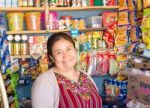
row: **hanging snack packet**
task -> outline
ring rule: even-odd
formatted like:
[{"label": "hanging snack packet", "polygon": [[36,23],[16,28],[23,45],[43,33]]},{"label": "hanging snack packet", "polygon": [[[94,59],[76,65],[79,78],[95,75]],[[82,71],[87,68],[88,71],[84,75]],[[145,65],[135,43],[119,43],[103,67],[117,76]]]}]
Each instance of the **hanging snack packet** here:
[{"label": "hanging snack packet", "polygon": [[150,0],[143,0],[143,8],[147,8],[150,7]]},{"label": "hanging snack packet", "polygon": [[110,55],[109,58],[110,56],[109,63],[109,73],[110,75],[114,75],[118,73],[119,72],[118,69],[118,64],[116,60],[115,54],[111,52],[110,51]]},{"label": "hanging snack packet", "polygon": [[137,0],[136,4],[136,8],[138,9],[135,9],[139,12],[140,10],[141,12],[143,8],[142,4],[142,0]]},{"label": "hanging snack packet", "polygon": [[138,28],[138,26],[134,26],[136,27],[132,27],[130,30],[130,38],[131,42],[137,42],[139,38],[139,34],[140,32]]},{"label": "hanging snack packet", "polygon": [[130,24],[129,21],[129,10],[123,10],[119,12],[118,25],[129,25]]},{"label": "hanging snack packet", "polygon": [[127,7],[127,0],[118,0],[118,4],[119,8],[123,7]]},{"label": "hanging snack packet", "polygon": [[135,0],[130,0],[126,1],[128,2],[128,9],[131,11],[135,11],[136,7],[136,5]]},{"label": "hanging snack packet", "polygon": [[136,13],[135,11],[131,11],[133,12],[129,12],[129,18],[130,24],[131,26],[135,26],[137,22]]}]

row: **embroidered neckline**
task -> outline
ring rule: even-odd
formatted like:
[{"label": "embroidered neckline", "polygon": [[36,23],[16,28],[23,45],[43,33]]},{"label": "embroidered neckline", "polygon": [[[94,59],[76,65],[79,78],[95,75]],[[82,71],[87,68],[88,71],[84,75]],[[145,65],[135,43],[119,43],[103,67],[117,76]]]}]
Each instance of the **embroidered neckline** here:
[{"label": "embroidered neckline", "polygon": [[88,79],[87,75],[86,75],[82,73],[81,72],[77,83],[74,81],[70,79],[69,78],[62,75],[58,73],[55,73],[57,80],[57,81],[59,85],[63,85],[67,90],[71,90],[70,91],[75,93],[81,96],[85,99],[87,100],[90,99],[90,94],[92,93],[90,93],[92,85],[91,81]]}]

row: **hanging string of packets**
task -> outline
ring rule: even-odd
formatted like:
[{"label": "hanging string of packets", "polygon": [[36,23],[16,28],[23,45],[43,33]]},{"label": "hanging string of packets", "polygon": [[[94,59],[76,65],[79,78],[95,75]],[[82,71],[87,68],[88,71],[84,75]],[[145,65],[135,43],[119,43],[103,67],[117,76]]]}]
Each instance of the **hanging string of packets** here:
[{"label": "hanging string of packets", "polygon": [[10,57],[8,44],[6,31],[4,27],[2,26],[0,26],[0,51],[1,49],[0,53],[1,63],[1,68],[2,74],[5,74],[8,67],[9,69],[10,66]]},{"label": "hanging string of packets", "polygon": [[9,46],[7,38],[6,29],[2,26],[0,26],[0,47],[1,53],[0,51],[1,66],[1,70],[4,77],[5,75],[4,79],[6,88],[7,96],[8,94],[8,99],[10,107],[14,107],[19,108],[18,97],[16,91],[16,87],[19,76],[17,73],[13,74],[11,74],[11,61],[10,57]]}]

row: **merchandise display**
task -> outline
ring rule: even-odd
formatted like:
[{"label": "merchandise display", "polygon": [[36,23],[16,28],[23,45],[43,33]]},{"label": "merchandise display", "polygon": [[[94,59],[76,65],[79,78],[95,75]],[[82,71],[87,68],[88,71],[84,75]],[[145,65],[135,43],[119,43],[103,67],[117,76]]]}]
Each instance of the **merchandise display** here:
[{"label": "merchandise display", "polygon": [[[148,80],[149,76],[150,56],[150,38],[149,34],[150,22],[150,4],[149,0],[72,0],[20,0],[0,0],[0,61],[1,65],[0,65],[2,77],[2,81],[4,81],[5,96],[6,103],[2,105],[6,108],[32,108],[31,101],[31,89],[33,81],[42,73],[48,70],[52,61],[48,62],[47,51],[47,47],[46,45],[48,37],[57,32],[65,32],[69,34],[75,42],[75,46],[77,50],[77,56],[78,60],[76,66],[78,70],[86,71],[94,79],[96,83],[103,83],[98,88],[101,92],[100,94],[103,100],[103,105],[109,108],[126,108],[126,104],[130,108],[148,108],[150,95],[149,90],[150,81]],[[141,93],[140,95],[133,93],[136,87]],[[3,94],[0,92],[0,108],[3,106],[1,106]],[[142,78],[138,77],[142,74]],[[141,97],[139,99],[135,96]]]}]

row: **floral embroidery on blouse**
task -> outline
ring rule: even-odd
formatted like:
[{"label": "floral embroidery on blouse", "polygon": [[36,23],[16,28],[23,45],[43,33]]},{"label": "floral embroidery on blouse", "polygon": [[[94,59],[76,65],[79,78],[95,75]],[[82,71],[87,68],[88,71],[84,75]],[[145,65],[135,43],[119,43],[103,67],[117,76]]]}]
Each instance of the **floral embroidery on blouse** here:
[{"label": "floral embroidery on blouse", "polygon": [[60,74],[56,73],[54,74],[56,75],[58,84],[62,84],[66,89],[70,90],[75,93],[78,94],[84,98],[84,99],[89,100],[90,98],[90,92],[92,87],[92,83],[89,78],[85,74],[81,73],[80,74],[79,79],[77,84],[75,81],[74,81]]}]

